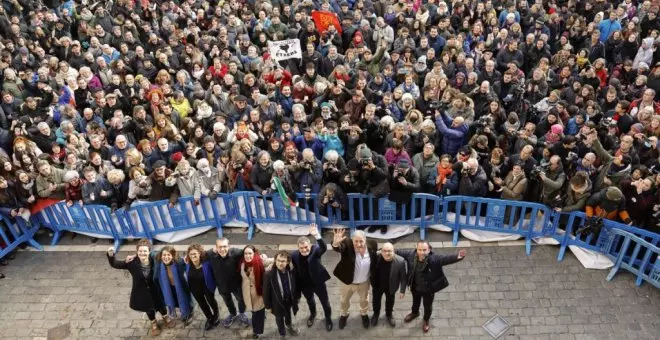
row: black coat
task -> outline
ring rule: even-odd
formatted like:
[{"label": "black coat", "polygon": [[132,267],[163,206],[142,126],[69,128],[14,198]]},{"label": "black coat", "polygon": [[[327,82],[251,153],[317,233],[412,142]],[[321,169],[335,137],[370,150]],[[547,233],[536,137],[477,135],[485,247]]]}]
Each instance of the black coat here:
[{"label": "black coat", "polygon": [[116,269],[124,269],[128,270],[132,278],[132,288],[130,298],[130,308],[137,311],[146,312],[163,309],[164,305],[159,287],[154,280],[154,270],[155,262],[152,256],[150,256],[151,269],[149,275],[145,278],[142,272],[139,258],[135,257],[131,262],[127,263],[123,261],[117,261],[114,256],[108,256],[109,265]]},{"label": "black coat", "polygon": [[287,274],[289,275],[289,282],[291,295],[291,307],[284,304],[283,293],[279,283],[277,274],[278,270],[274,265],[273,268],[265,273],[263,285],[263,297],[265,309],[270,309],[275,316],[284,316],[289,307],[293,309],[294,314],[297,314],[298,308],[298,299],[295,298],[295,293],[297,289],[295,277],[295,273],[291,270],[287,270]]},{"label": "black coat", "polygon": [[[319,239],[316,245],[311,246],[310,254],[306,257],[308,270],[313,282],[316,286],[323,284],[330,279],[330,276],[326,269],[321,262],[321,257],[327,250],[327,246],[323,239]],[[303,258],[298,250],[294,250],[291,255],[294,268],[301,268],[300,263]],[[296,280],[301,280],[302,275],[303,274],[296,270]]]},{"label": "black coat", "polygon": [[207,251],[206,256],[210,262],[213,269],[214,277],[217,286],[220,293],[240,292],[242,279],[238,268],[240,260],[243,255],[243,250],[236,248],[230,248],[226,257],[222,257],[211,250]]},{"label": "black coat", "polygon": [[[351,238],[347,238],[340,243],[339,247],[333,247],[334,250],[340,253],[340,260],[332,273],[343,283],[349,285],[353,283],[356,253]],[[375,271],[377,255],[377,243],[373,240],[367,240],[366,243],[368,252],[371,260],[370,271],[371,276]]]},{"label": "black coat", "polygon": [[[401,293],[405,293],[405,289],[407,285],[408,281],[407,276],[408,278],[407,264],[406,260],[401,256],[395,254],[390,270],[389,281],[389,291],[385,292],[388,294],[395,294],[397,290]],[[376,262],[377,264],[375,274],[371,276],[371,284],[374,289],[379,286],[378,263],[385,261],[381,255],[378,255]]]},{"label": "black coat", "polygon": [[[442,290],[447,287],[449,284],[443,270],[443,266],[455,263],[461,260],[457,255],[440,255],[430,252],[427,258],[428,264],[423,273],[425,280],[427,283],[427,292],[431,293],[435,293]],[[396,254],[404,258],[407,262],[409,270],[408,271],[408,284],[411,288],[411,290],[415,289],[413,281],[414,277],[416,250],[412,249],[413,250],[397,250]]]}]

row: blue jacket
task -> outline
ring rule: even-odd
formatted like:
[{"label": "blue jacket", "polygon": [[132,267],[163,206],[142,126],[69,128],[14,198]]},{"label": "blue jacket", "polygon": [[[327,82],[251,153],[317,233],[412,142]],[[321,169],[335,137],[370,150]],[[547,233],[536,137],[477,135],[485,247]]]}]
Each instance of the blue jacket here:
[{"label": "blue jacket", "polygon": [[312,171],[305,169],[301,169],[294,173],[294,178],[299,187],[297,192],[301,193],[305,193],[305,188],[310,188],[312,193],[318,193],[320,190],[321,181],[322,183],[323,173],[322,166],[320,161],[316,160],[314,165],[312,167]]},{"label": "blue jacket", "polygon": [[322,135],[318,137],[325,145],[323,152],[323,154],[327,153],[330,150],[335,150],[342,158],[344,155],[344,149],[343,144],[340,138],[336,135]]},{"label": "blue jacket", "polygon": [[323,154],[325,146],[325,143],[321,140],[315,137],[312,141],[305,140],[303,135],[299,135],[294,137],[294,142],[298,150],[298,151],[302,152],[305,148],[311,148],[316,158],[320,160],[323,159]]},{"label": "blue jacket", "polygon": [[620,23],[617,21],[612,21],[608,19],[604,20],[601,20],[599,24],[598,28],[600,32],[600,42],[605,43],[610,36],[611,36],[613,32],[617,31],[621,31],[622,28]]},{"label": "blue jacket", "polygon": [[[330,276],[326,269],[321,262],[321,257],[327,250],[327,246],[323,239],[321,238],[317,240],[317,244],[311,246],[310,254],[306,258],[308,271],[315,286],[320,286],[330,279]],[[295,268],[301,268],[300,264],[303,259],[299,251],[296,250],[291,253],[292,262]],[[302,273],[296,271],[296,278],[299,282],[302,278]]]},{"label": "blue jacket", "polygon": [[440,117],[436,118],[436,126],[438,130],[443,137],[443,152],[453,156],[457,154],[458,151],[463,144],[468,131],[468,127],[465,123],[458,127],[451,127],[452,123],[452,119],[443,112]]},{"label": "blue jacket", "polygon": [[[168,276],[167,274],[166,265],[160,261],[155,261],[155,270],[154,279],[155,283],[159,285],[165,304],[168,308],[168,312],[174,316],[176,307],[179,307],[182,319],[188,317],[192,311],[192,306],[189,288],[184,277],[185,266],[183,261],[179,260],[174,263],[170,267],[173,275],[175,292],[173,294]],[[176,301],[174,298],[176,295]]]}]

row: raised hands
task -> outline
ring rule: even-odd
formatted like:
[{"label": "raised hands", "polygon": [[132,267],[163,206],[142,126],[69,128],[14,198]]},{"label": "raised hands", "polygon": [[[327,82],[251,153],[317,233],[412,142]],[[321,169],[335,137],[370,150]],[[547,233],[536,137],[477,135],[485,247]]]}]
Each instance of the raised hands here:
[{"label": "raised hands", "polygon": [[345,238],[346,240],[346,236],[344,236],[346,229],[344,228],[337,228],[333,230],[333,246],[338,246]]},{"label": "raised hands", "polygon": [[317,225],[315,223],[311,223],[310,225],[309,234],[314,237],[316,238],[317,234],[318,236],[318,232]]}]

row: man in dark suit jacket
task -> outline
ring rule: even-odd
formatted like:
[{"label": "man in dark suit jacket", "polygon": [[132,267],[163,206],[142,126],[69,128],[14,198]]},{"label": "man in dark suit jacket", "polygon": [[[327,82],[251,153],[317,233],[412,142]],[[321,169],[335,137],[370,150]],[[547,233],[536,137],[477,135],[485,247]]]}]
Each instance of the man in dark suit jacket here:
[{"label": "man in dark suit jacket", "polygon": [[280,250],[275,256],[275,265],[272,269],[265,273],[263,285],[263,297],[265,309],[274,315],[279,333],[282,340],[286,335],[286,330],[288,330],[290,335],[298,335],[299,331],[292,321],[291,311],[295,315],[298,310],[298,299],[295,298],[296,284],[295,275],[290,266],[291,262],[291,257],[288,251]]},{"label": "man in dark suit jacket", "polygon": [[326,327],[327,332],[332,331],[333,325],[331,318],[331,309],[326,284],[325,282],[331,278],[326,269],[321,262],[321,257],[327,250],[327,246],[318,231],[316,224],[311,224],[310,229],[310,234],[316,239],[318,244],[312,246],[308,237],[300,237],[297,242],[298,246],[298,250],[292,252],[291,256],[296,275],[297,286],[296,297],[299,299],[301,293],[304,295],[310,310],[310,316],[307,321],[307,326],[312,328],[316,315],[316,306],[313,294],[317,295],[324,311]]},{"label": "man in dark suit jacket", "polygon": [[[243,255],[243,250],[236,248],[230,248],[229,240],[225,238],[216,240],[216,246],[214,249],[207,251],[207,257],[211,262],[215,280],[219,293],[228,309],[229,314],[223,321],[223,326],[228,329],[237,318],[238,318],[243,326],[249,326],[249,319],[245,313],[246,307],[243,300],[241,288],[241,276],[238,270],[239,263]],[[233,300],[232,295],[235,297],[238,303],[238,314]]]},{"label": "man in dark suit jacket", "polygon": [[359,294],[360,311],[363,327],[368,329],[370,322],[367,314],[369,305],[368,298],[370,279],[375,270],[377,255],[377,243],[373,240],[367,240],[364,232],[360,230],[354,232],[353,237],[349,239],[344,234],[346,229],[335,229],[332,246],[334,250],[340,253],[340,260],[332,273],[342,282],[340,289],[341,293],[339,328],[342,329],[346,326],[350,304],[350,299],[355,292]]},{"label": "man in dark suit jacket", "polygon": [[419,316],[419,310],[422,299],[424,304],[423,329],[424,333],[428,332],[430,328],[429,321],[432,311],[432,305],[435,294],[448,286],[448,281],[443,271],[443,266],[455,263],[463,259],[466,254],[466,250],[460,250],[458,254],[445,256],[432,253],[430,244],[426,241],[418,241],[416,250],[399,250],[395,252],[406,260],[409,268],[408,281],[413,297],[412,311],[403,320],[407,324]]},{"label": "man in dark suit jacket", "polygon": [[373,310],[373,315],[371,321],[371,327],[377,326],[381,307],[382,295],[386,296],[385,310],[386,314],[386,319],[389,326],[395,327],[395,322],[392,315],[396,292],[399,290],[401,299],[403,299],[407,282],[407,277],[406,262],[404,258],[395,254],[393,245],[389,242],[384,244],[376,260],[376,266],[375,273],[371,278],[373,301],[372,300]]}]

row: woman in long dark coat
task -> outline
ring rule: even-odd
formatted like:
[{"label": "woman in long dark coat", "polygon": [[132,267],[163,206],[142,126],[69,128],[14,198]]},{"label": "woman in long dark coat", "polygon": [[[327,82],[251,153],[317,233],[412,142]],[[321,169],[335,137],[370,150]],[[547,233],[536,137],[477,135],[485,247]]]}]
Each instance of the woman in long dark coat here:
[{"label": "woman in long dark coat", "polygon": [[167,328],[172,328],[174,323],[167,313],[159,288],[154,279],[155,260],[150,254],[151,250],[151,246],[148,240],[144,239],[139,241],[136,247],[137,257],[129,261],[116,261],[114,248],[108,249],[107,256],[111,267],[118,269],[124,269],[128,270],[132,278],[132,288],[130,298],[130,308],[134,310],[146,313],[151,323],[151,335],[155,336],[159,335],[161,331],[156,319],[156,314],[157,310],[162,316],[163,320],[163,325]]}]

